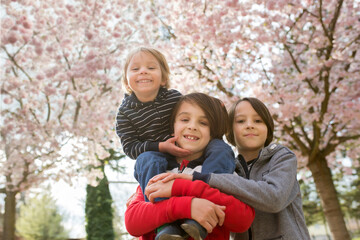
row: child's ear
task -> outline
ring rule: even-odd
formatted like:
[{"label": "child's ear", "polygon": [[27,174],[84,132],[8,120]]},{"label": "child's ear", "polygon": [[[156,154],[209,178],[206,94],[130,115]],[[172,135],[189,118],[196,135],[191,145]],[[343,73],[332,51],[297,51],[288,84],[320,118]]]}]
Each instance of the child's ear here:
[{"label": "child's ear", "polygon": [[128,93],[132,93],[132,90],[129,85],[126,79],[124,82],[124,85],[125,89]]},{"label": "child's ear", "polygon": [[167,85],[167,80],[162,80],[160,85],[164,87]]}]

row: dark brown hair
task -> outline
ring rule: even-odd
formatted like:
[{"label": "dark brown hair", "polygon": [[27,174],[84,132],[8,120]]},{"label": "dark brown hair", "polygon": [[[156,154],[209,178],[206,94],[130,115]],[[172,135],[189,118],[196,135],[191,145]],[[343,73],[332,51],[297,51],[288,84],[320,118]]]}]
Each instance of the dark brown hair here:
[{"label": "dark brown hair", "polygon": [[169,87],[169,80],[170,70],[166,59],[164,55],[159,51],[153,48],[143,47],[139,47],[128,54],[127,58],[126,58],[123,70],[123,75],[122,77],[123,85],[128,93],[131,93],[132,91],[129,87],[127,81],[127,69],[133,56],[138,53],[141,52],[148,53],[155,57],[158,62],[160,66],[162,77],[162,81],[166,83],[164,87],[168,89]]},{"label": "dark brown hair", "polygon": [[204,112],[209,122],[210,134],[211,138],[222,139],[223,135],[226,134],[229,129],[229,125],[228,114],[226,109],[222,101],[216,98],[207,95],[203,93],[191,93],[186,95],[182,96],[175,106],[173,110],[172,114],[170,118],[170,127],[172,132],[174,132],[174,125],[177,113],[182,103],[186,102],[198,105]]},{"label": "dark brown hair", "polygon": [[267,137],[264,146],[268,146],[271,142],[273,139],[274,125],[274,121],[270,113],[270,112],[263,102],[256,98],[248,97],[250,98],[244,98],[239,100],[230,108],[229,115],[229,131],[226,136],[228,142],[235,146],[236,146],[235,138],[233,130],[233,126],[234,122],[236,108],[239,103],[243,101],[245,101],[249,102],[254,109],[265,123],[267,127]]}]

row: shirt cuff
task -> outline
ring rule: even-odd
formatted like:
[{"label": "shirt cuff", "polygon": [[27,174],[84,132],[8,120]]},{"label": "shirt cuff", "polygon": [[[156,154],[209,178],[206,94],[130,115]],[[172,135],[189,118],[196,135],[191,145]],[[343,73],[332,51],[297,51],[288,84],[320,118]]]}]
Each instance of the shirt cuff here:
[{"label": "shirt cuff", "polygon": [[159,152],[159,142],[149,142],[146,148],[146,151],[154,151]]},{"label": "shirt cuff", "polygon": [[210,173],[204,174],[200,173],[195,171],[193,174],[193,181],[198,180],[200,180],[208,184],[210,179]]}]

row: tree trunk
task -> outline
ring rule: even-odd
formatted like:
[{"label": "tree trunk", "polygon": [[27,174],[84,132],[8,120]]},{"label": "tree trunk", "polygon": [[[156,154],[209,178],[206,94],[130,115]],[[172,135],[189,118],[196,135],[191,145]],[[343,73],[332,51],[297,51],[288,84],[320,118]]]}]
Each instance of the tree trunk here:
[{"label": "tree trunk", "polygon": [[333,181],[331,171],[327,164],[326,158],[321,156],[317,156],[314,161],[310,162],[308,166],[311,172],[320,198],[324,213],[325,217],[327,221],[334,240],[350,240],[350,236],[345,224],[344,217],[343,213],[342,213],[337,194]]},{"label": "tree trunk", "polygon": [[14,240],[15,238],[15,229],[16,209],[16,196],[17,192],[6,191],[5,204],[4,222],[3,225],[4,232],[3,233],[3,239],[6,240]]}]

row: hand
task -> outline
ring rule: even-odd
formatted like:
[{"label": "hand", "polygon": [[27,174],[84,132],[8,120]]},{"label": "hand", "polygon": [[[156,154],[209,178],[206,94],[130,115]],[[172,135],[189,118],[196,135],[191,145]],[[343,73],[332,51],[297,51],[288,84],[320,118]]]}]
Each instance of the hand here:
[{"label": "hand", "polygon": [[224,206],[217,205],[208,200],[199,198],[193,198],[191,204],[191,218],[198,222],[201,225],[206,229],[208,233],[211,233],[212,231],[217,225],[222,226],[224,222],[225,216],[225,212],[226,207]]},{"label": "hand", "polygon": [[179,147],[175,145],[175,143],[177,139],[177,137],[172,137],[164,142],[160,142],[159,145],[159,151],[162,152],[166,152],[176,157],[185,157],[191,154],[191,151]]},{"label": "hand", "polygon": [[128,207],[133,199],[135,198],[136,194],[136,192],[132,194],[129,198],[126,203],[126,207]]},{"label": "hand", "polygon": [[160,197],[171,197],[172,185],[173,187],[174,180],[164,183],[161,181],[156,182],[150,185],[148,184],[146,188],[145,189],[145,194],[149,200],[150,202],[154,202],[154,199]]},{"label": "hand", "polygon": [[193,175],[186,174],[182,173],[174,173],[169,172],[165,173],[162,173],[157,175],[150,179],[147,186],[148,186],[158,181],[163,181],[161,182],[165,183],[169,181],[174,180],[178,178],[190,180],[192,181],[193,179]]}]

